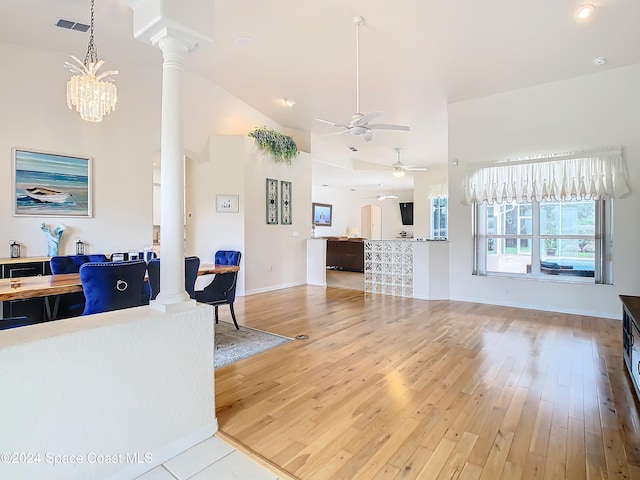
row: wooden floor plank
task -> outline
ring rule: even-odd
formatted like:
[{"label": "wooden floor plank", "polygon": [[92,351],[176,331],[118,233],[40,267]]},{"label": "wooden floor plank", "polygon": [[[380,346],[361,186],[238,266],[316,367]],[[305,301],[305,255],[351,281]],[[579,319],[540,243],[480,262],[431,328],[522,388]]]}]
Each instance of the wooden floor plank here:
[{"label": "wooden floor plank", "polygon": [[368,294],[353,289],[301,286],[236,299],[235,310],[241,326],[248,326],[291,337],[304,333],[309,339],[295,341],[215,371],[216,410],[221,433],[272,467],[281,477],[305,480],[424,479],[581,479],[586,478],[640,480],[640,413],[621,358],[621,321],[615,320],[452,301],[432,301]]},{"label": "wooden floor plank", "polygon": [[566,469],[565,478],[586,478],[586,459],[585,436],[584,424],[581,419],[574,417],[570,417],[568,425],[567,438]]},{"label": "wooden floor plank", "polygon": [[442,468],[436,480],[443,480],[459,478],[467,461],[469,455],[475,444],[478,439],[478,435],[473,434],[469,432],[464,432],[459,440],[456,444],[451,454]]}]

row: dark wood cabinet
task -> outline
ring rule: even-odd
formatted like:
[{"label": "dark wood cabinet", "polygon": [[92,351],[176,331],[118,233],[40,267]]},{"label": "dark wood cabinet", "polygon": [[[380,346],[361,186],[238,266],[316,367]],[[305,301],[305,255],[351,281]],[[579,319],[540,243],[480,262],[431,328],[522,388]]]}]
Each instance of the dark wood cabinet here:
[{"label": "dark wood cabinet", "polygon": [[[0,272],[1,278],[13,278],[34,276],[51,274],[48,257],[38,257],[36,258],[6,259],[0,259]],[[6,301],[2,302],[2,317],[25,316],[34,321],[43,321],[45,318],[45,310],[44,297],[36,298]]]},{"label": "dark wood cabinet", "polygon": [[640,297],[620,295],[620,298],[623,304],[623,351],[624,361],[631,378],[638,399],[640,400]]}]

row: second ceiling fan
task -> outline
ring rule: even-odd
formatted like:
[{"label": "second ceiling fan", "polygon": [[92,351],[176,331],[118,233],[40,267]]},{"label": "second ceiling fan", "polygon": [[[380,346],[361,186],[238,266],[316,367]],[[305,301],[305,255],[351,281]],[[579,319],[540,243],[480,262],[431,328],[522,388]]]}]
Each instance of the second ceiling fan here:
[{"label": "second ceiling fan", "polygon": [[392,164],[391,167],[393,170],[393,176],[400,177],[404,176],[406,171],[427,171],[427,168],[408,165],[403,164],[400,157],[402,150],[401,148],[395,148],[398,155],[397,161]]},{"label": "second ceiling fan", "polygon": [[380,111],[375,111],[366,115],[360,113],[359,71],[359,29],[365,22],[364,18],[360,16],[356,16],[353,20],[356,26],[356,113],[351,118],[349,124],[343,124],[318,118],[315,120],[337,127],[343,128],[343,131],[336,133],[348,133],[355,136],[363,136],[366,142],[372,141],[372,130],[377,129],[386,130],[409,131],[409,126],[389,124],[369,124],[370,121],[382,114]]}]

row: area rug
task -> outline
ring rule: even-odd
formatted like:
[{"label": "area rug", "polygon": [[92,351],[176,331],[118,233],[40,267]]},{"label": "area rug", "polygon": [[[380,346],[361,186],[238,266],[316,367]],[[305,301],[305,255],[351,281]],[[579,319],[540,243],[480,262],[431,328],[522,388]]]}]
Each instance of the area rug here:
[{"label": "area rug", "polygon": [[278,335],[251,328],[244,326],[240,326],[240,330],[236,330],[235,326],[231,323],[220,321],[215,327],[215,363],[214,367],[216,369],[247,358],[284,344],[292,340],[291,338]]}]

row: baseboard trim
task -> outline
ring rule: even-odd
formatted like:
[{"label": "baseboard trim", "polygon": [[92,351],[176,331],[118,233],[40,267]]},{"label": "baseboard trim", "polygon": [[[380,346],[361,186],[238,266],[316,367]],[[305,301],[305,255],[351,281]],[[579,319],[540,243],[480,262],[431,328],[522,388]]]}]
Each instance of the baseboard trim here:
[{"label": "baseboard trim", "polygon": [[245,291],[245,296],[246,296],[274,291],[283,289],[302,285],[306,285],[306,282],[293,282],[291,283],[276,285],[260,288],[248,290]]},{"label": "baseboard trim", "polygon": [[613,314],[607,311],[599,311],[561,308],[548,308],[541,305],[528,304],[504,302],[500,302],[495,300],[487,301],[486,299],[470,297],[451,297],[450,301],[456,301],[508,307],[559,313],[568,314],[588,316],[593,317],[615,319],[620,320],[621,318],[620,314]]}]

